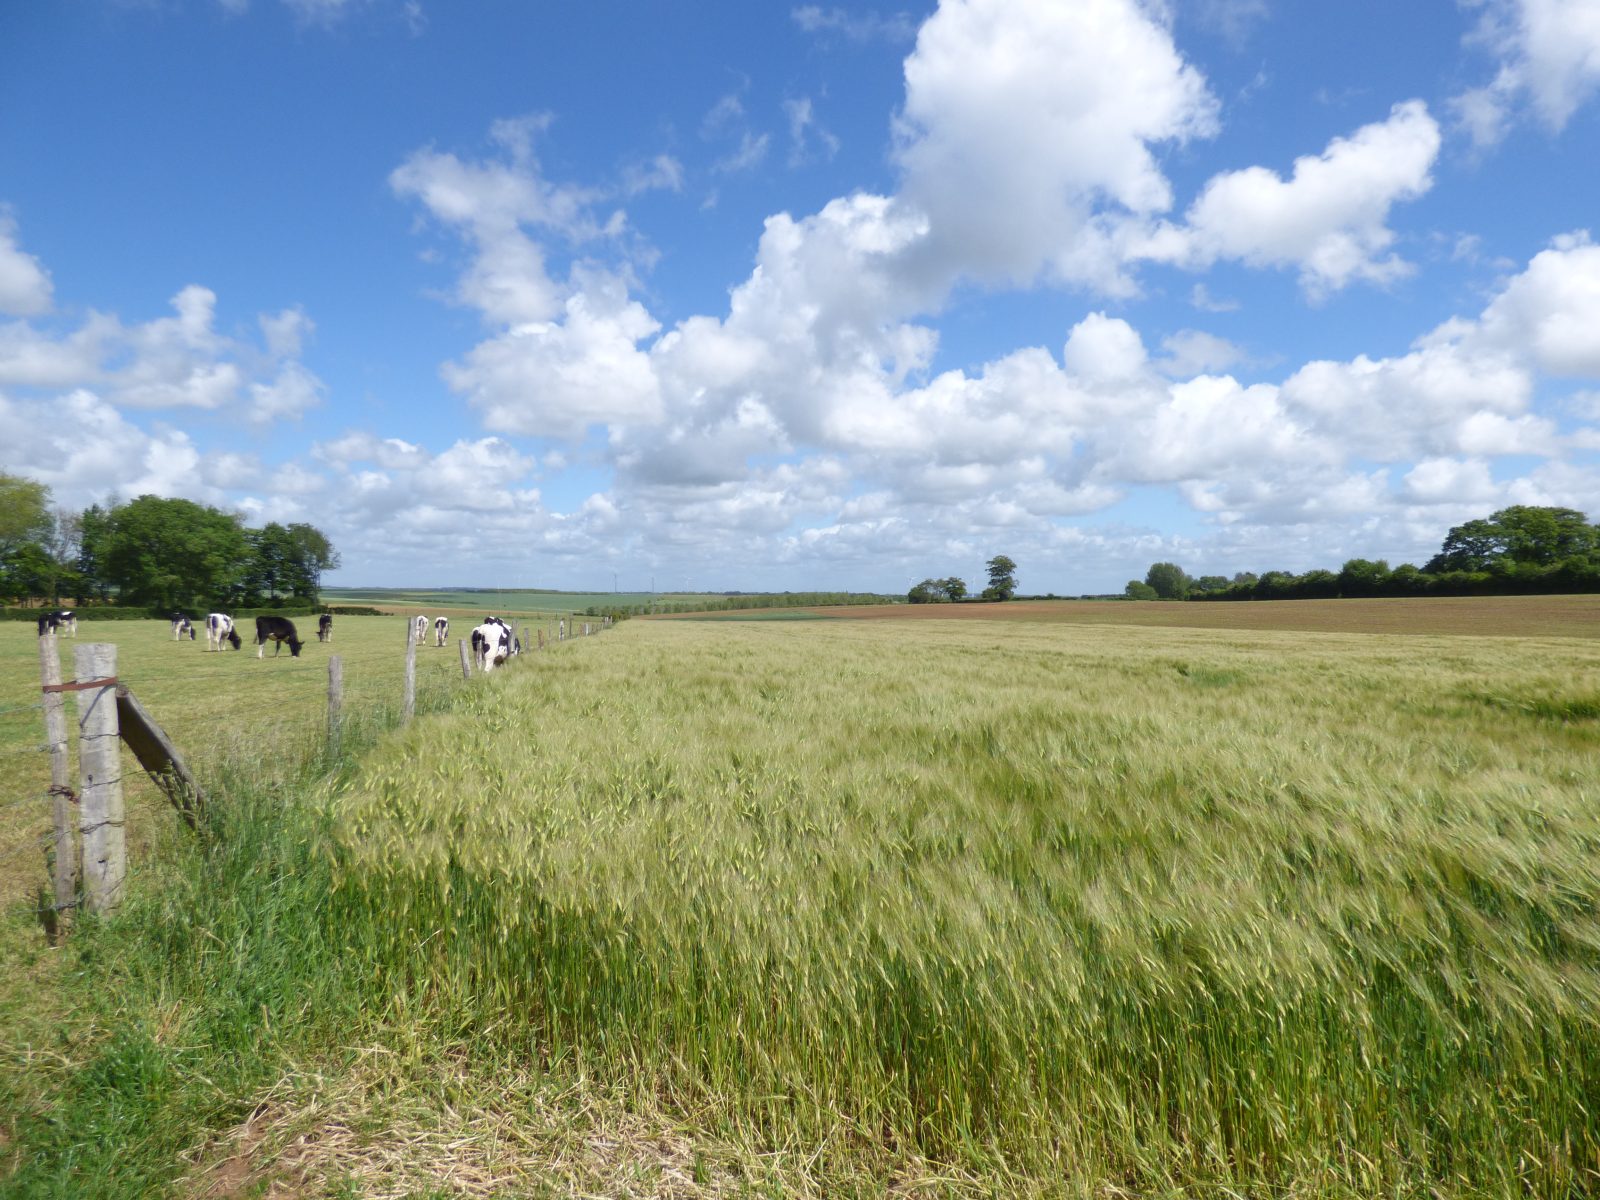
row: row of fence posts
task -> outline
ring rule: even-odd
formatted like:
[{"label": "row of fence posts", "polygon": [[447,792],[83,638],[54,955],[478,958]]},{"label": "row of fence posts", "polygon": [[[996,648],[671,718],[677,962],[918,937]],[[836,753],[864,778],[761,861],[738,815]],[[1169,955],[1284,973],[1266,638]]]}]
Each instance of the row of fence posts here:
[{"label": "row of fence posts", "polygon": [[[418,645],[427,642],[427,629],[419,638],[414,620],[407,618],[405,625],[405,653],[402,695],[402,724],[407,724],[414,718],[416,689],[416,653]],[[336,754],[339,743],[339,728],[342,705],[342,662],[339,655],[332,655],[329,661],[327,735],[330,748]],[[546,649],[546,635],[542,626],[536,630],[536,645],[530,644],[528,625],[520,625],[514,634],[523,652]],[[571,636],[591,636],[612,627],[613,619],[606,615],[597,622],[583,622],[579,634],[577,621],[572,622]],[[470,680],[473,673],[473,659],[466,639],[458,638],[457,642],[463,679]],[[565,641],[569,635],[567,618],[563,617],[557,621],[556,642]]]},{"label": "row of fence posts", "polygon": [[[177,750],[117,675],[117,646],[111,643],[75,643],[73,682],[62,682],[57,635],[52,630],[38,637],[46,742],[51,762],[53,904],[47,908],[52,931],[60,913],[80,905],[89,911],[105,911],[119,903],[127,871],[120,743],[126,742],[141,764],[172,801],[180,816],[194,828],[204,796]],[[338,755],[341,739],[343,698],[342,656],[329,658],[326,731],[330,755]],[[416,647],[414,625],[408,619],[401,723],[409,723],[415,715]],[[74,694],[78,719],[79,788],[72,790],[65,694]],[[613,625],[609,616],[596,625],[573,623],[572,636],[588,636]],[[466,639],[457,639],[464,680],[471,678],[473,665]],[[557,624],[557,642],[568,638],[568,622],[564,617]],[[525,624],[517,632],[524,652],[531,649]],[[537,651],[546,649],[545,630],[537,629]],[[72,807],[78,810],[75,851]],[[77,899],[81,857],[82,898]]]}]

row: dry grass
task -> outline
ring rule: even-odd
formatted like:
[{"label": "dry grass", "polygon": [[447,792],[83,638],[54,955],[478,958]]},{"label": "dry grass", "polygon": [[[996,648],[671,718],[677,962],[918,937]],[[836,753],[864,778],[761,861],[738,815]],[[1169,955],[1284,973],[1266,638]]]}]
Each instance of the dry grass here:
[{"label": "dry grass", "polygon": [[[403,1063],[383,1047],[355,1048],[353,1062],[335,1074],[292,1073],[263,1094],[247,1119],[184,1156],[192,1163],[178,1190],[192,1200],[284,1199],[355,1194],[373,1200],[442,1194],[454,1197],[569,1196],[683,1200],[759,1195],[818,1200],[836,1193],[827,1180],[814,1177],[806,1147],[755,1152],[720,1138],[685,1114],[592,1076],[571,1077],[508,1067],[491,1072],[464,1047],[421,1066]],[[898,1197],[995,1195],[994,1188],[975,1178],[942,1173],[926,1162],[910,1162],[879,1194]]]}]

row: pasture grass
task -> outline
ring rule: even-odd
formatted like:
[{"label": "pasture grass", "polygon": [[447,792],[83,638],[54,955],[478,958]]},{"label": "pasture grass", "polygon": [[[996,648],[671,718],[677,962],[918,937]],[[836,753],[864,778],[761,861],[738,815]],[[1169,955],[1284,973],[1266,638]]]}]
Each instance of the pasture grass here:
[{"label": "pasture grass", "polygon": [[[314,1194],[911,1195],[1572,1196],[1600,1191],[1600,915],[1598,647],[1580,640],[1306,635],[957,621],[801,623],[632,622],[463,689],[438,676],[425,720],[389,733],[377,715],[333,762],[319,757],[316,705],[265,754],[246,741],[212,761],[221,799],[201,840],[159,826],[120,915],[80,924],[66,952],[28,951],[41,980],[71,997],[61,1032],[0,984],[0,1031],[12,1096],[0,1086],[0,1193],[51,1195],[200,1192],[238,1155]],[[376,622],[374,663],[397,651],[400,631]],[[269,675],[235,674],[258,697]]]}]

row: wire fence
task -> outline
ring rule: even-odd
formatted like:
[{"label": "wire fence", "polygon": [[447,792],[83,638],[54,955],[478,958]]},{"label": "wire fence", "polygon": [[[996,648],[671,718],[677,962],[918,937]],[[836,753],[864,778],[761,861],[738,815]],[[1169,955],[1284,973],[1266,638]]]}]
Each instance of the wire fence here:
[{"label": "wire fence", "polygon": [[[157,672],[138,687],[164,711],[178,713],[177,724],[207,789],[226,790],[236,778],[242,752],[250,786],[263,785],[250,772],[262,770],[285,782],[306,764],[328,767],[376,734],[412,718],[414,706],[433,712],[463,684],[456,653],[467,639],[451,638],[440,647],[431,635],[405,649],[419,667],[412,695],[403,700],[393,667],[363,649],[353,659],[329,646],[349,674],[314,669],[262,670],[225,657],[198,659],[177,678]],[[7,748],[0,748],[0,776],[13,776],[0,799],[0,860],[13,880],[8,899],[23,899],[13,890],[27,875],[11,865],[37,852],[48,868],[62,852],[75,856],[85,837],[126,822],[123,817],[93,819],[78,794],[63,786],[50,786],[47,771],[36,776],[26,758],[60,749],[48,743],[18,744],[26,734],[13,724]],[[609,621],[551,618],[506,623],[524,655],[609,629]],[[214,727],[195,723],[207,697],[252,695],[271,677],[271,698],[262,692],[263,720],[225,722]],[[84,903],[86,889],[67,899],[58,884],[55,904],[41,892],[38,911],[54,939],[53,915]],[[45,700],[0,706],[0,716],[22,721],[48,707]],[[194,817],[148,762],[141,763],[192,826]],[[61,796],[72,802],[65,852],[60,829],[42,830],[39,825],[62,822]],[[459,666],[468,678],[478,676],[483,664],[463,653]],[[270,730],[273,754],[254,760],[266,729]],[[64,746],[72,760],[80,758],[73,728]],[[130,693],[136,721],[149,717]],[[326,707],[317,699],[326,690],[330,699]]]}]

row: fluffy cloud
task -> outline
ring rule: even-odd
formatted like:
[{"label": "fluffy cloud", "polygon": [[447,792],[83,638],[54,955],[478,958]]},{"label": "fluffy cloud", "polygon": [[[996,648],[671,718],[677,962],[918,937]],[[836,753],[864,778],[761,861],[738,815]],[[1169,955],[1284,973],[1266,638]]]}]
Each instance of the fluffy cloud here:
[{"label": "fluffy cloud", "polygon": [[313,326],[299,308],[258,318],[266,346],[258,347],[219,333],[215,327],[216,295],[208,288],[190,284],[170,300],[175,315],[127,326],[114,316],[90,312],[76,330],[55,335],[23,320],[0,325],[0,386],[41,390],[91,388],[119,407],[150,410],[217,410],[237,405],[252,422],[264,423],[299,416],[322,401],[323,383],[298,360],[302,342]]},{"label": "fluffy cloud", "polygon": [[1335,139],[1321,155],[1298,158],[1288,181],[1263,166],[1216,175],[1189,209],[1183,226],[1161,226],[1135,254],[1196,269],[1230,258],[1254,266],[1298,267],[1304,289],[1316,297],[1360,279],[1383,285],[1409,272],[1409,265],[1389,252],[1396,237],[1386,224],[1390,208],[1398,201],[1416,198],[1431,186],[1430,172],[1441,145],[1438,127],[1420,100],[1396,105],[1386,121],[1365,126],[1347,139]]},{"label": "fluffy cloud", "polygon": [[1482,12],[1474,37],[1499,58],[1499,68],[1492,82],[1455,98],[1455,110],[1478,145],[1489,145],[1502,138],[1517,109],[1525,100],[1548,129],[1559,132],[1577,109],[1600,89],[1600,10],[1589,0],[1475,0]]},{"label": "fluffy cloud", "polygon": [[655,333],[659,326],[641,305],[626,298],[626,288],[616,278],[584,272],[584,282],[567,297],[561,321],[521,323],[474,347],[462,362],[445,364],[441,372],[446,383],[481,411],[487,428],[512,433],[578,436],[591,424],[651,423],[661,415],[657,381],[637,342]]},{"label": "fluffy cloud", "polygon": [[206,460],[185,433],[167,428],[150,434],[127,421],[116,407],[88,389],[80,388],[46,400],[0,395],[0,443],[6,447],[5,465],[23,465],[28,475],[51,487],[57,503],[80,505],[103,499],[112,492],[127,496],[149,492],[218,504],[223,498],[221,491],[206,480]]},{"label": "fluffy cloud", "polygon": [[1480,333],[1484,340],[1511,353],[1525,347],[1540,370],[1556,376],[1600,379],[1600,257],[1600,246],[1592,243],[1586,231],[1558,237],[1548,249],[1538,254],[1522,274],[1514,278],[1483,314]]},{"label": "fluffy cloud", "polygon": [[1170,185],[1158,167],[1150,145],[1212,135],[1218,108],[1201,75],[1179,56],[1168,31],[1132,0],[1087,0],[1074,4],[1016,3],[1012,0],[948,0],[920,29],[915,50],[905,63],[906,102],[898,124],[896,159],[903,173],[902,200],[930,216],[929,268],[947,276],[1026,284],[1042,276],[1124,293],[1130,286],[1095,212],[1104,204],[1137,215],[1164,212],[1172,202]]},{"label": "fluffy cloud", "polygon": [[46,312],[51,308],[52,288],[50,278],[37,259],[21,250],[17,244],[15,222],[8,214],[0,209],[0,313],[16,316],[35,316]]}]

